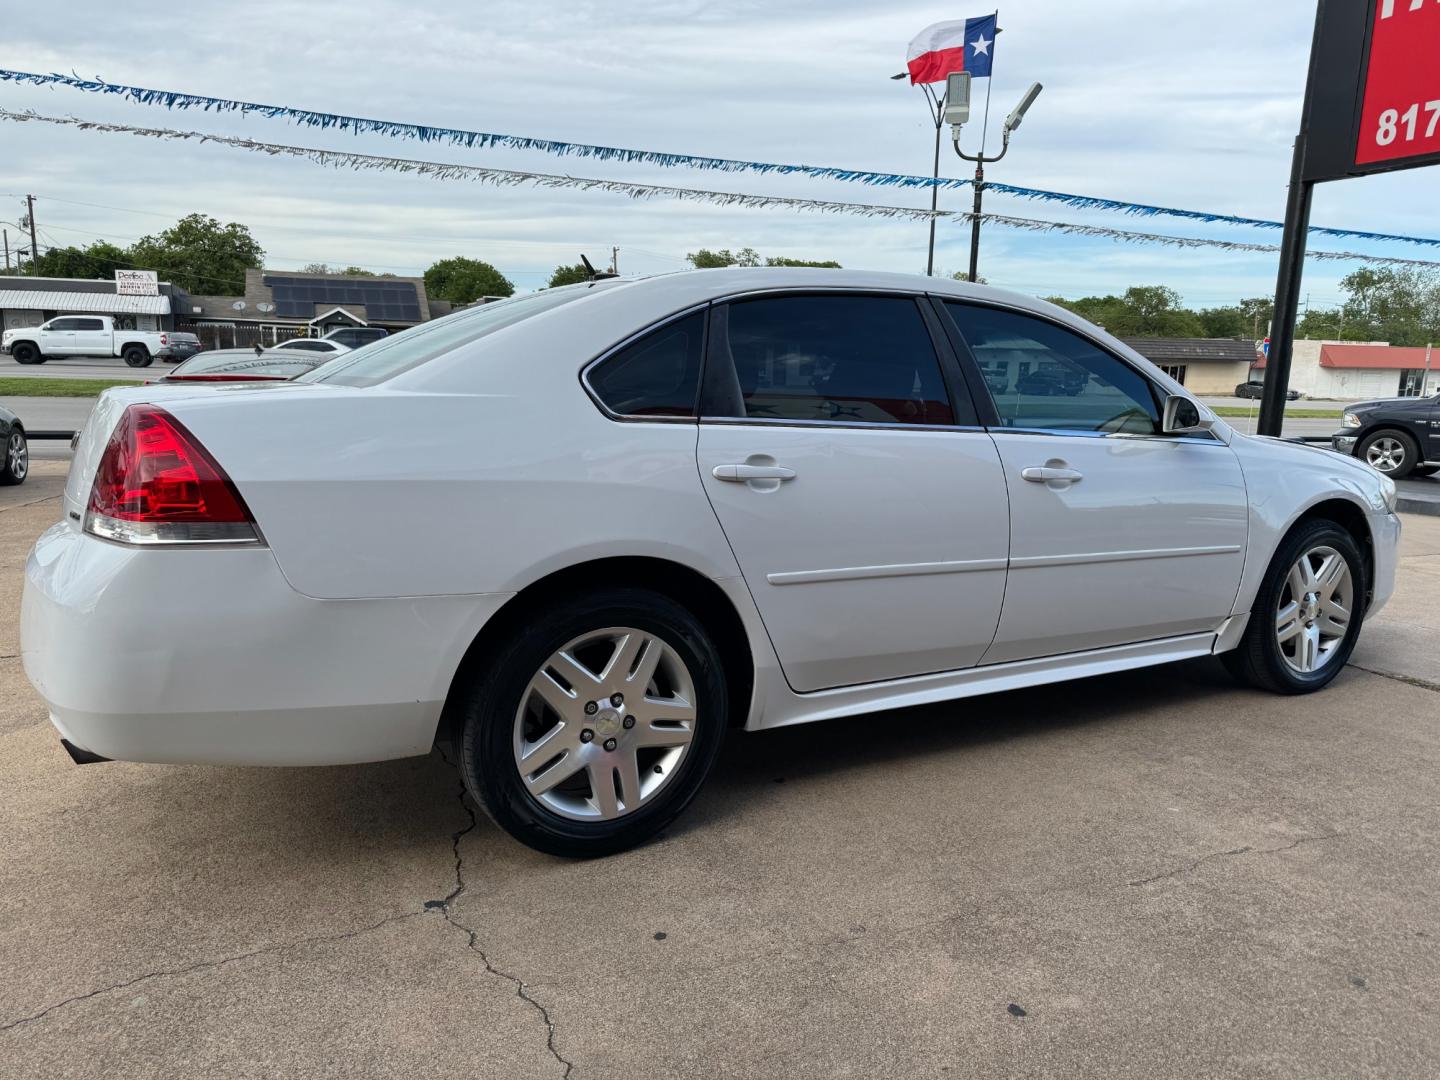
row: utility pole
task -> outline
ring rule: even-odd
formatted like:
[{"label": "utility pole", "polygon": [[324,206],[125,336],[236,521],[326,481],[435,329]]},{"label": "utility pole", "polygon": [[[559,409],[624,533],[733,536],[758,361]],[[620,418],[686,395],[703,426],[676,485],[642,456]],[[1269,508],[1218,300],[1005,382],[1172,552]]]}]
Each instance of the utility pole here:
[{"label": "utility pole", "polygon": [[618,275],[618,253],[619,249],[618,246],[612,246],[612,259],[610,267],[610,273]]},{"label": "utility pole", "polygon": [[30,249],[32,274],[38,274],[38,243],[36,237],[36,228],[34,216],[34,195],[27,195],[27,218],[31,240]]},{"label": "utility pole", "polygon": [[4,255],[6,272],[8,273],[11,269],[10,254],[8,242],[8,229],[0,230],[3,234],[4,242]]}]

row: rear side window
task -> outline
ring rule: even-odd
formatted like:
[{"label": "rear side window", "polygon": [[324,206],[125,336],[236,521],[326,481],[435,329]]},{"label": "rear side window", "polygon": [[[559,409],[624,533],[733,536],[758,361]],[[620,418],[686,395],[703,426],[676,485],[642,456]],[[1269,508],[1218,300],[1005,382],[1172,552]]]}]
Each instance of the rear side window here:
[{"label": "rear side window", "polygon": [[997,408],[1002,427],[1099,433],[1156,434],[1159,429],[1159,414],[1149,381],[1134,369],[1081,336],[1045,320],[1005,310],[947,301],[945,305],[969,346]]},{"label": "rear side window", "polygon": [[704,313],[697,312],[661,326],[609,356],[588,372],[586,378],[591,390],[610,412],[621,416],[644,417],[694,417],[704,340]]},{"label": "rear side window", "polygon": [[103,321],[97,318],[95,319],[79,319],[75,320],[77,324],[76,329],[87,331],[96,331],[103,330],[104,326]]},{"label": "rear side window", "polygon": [[728,307],[726,330],[713,351],[724,376],[733,364],[733,385],[713,402],[714,415],[758,419],[920,425],[950,425],[957,423],[932,339],[913,297],[850,295],[792,295],[733,302]]}]

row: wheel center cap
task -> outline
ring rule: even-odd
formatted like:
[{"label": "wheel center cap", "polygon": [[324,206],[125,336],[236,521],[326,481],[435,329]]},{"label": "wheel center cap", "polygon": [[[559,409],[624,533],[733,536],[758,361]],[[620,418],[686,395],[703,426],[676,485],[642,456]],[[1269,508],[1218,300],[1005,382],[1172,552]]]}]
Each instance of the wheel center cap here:
[{"label": "wheel center cap", "polygon": [[607,705],[597,711],[591,719],[591,725],[600,739],[619,736],[623,729],[621,712]]}]

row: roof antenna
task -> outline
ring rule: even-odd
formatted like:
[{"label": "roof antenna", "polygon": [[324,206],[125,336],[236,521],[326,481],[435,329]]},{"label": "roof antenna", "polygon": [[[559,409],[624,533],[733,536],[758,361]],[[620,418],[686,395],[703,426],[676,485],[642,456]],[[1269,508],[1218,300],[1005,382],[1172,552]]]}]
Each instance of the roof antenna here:
[{"label": "roof antenna", "polygon": [[589,278],[591,282],[619,277],[619,274],[609,271],[597,271],[588,259],[585,254],[581,253],[580,257]]}]

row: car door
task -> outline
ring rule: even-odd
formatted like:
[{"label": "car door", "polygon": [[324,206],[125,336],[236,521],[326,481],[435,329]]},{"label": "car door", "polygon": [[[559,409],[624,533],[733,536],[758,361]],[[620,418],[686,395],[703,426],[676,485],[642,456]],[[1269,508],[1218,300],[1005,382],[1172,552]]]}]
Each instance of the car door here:
[{"label": "car door", "polygon": [[75,335],[78,319],[70,317],[59,317],[44,325],[41,330],[40,349],[46,357],[75,355]]},{"label": "car door", "polygon": [[[1246,490],[1238,459],[1227,445],[1211,435],[1176,437],[1159,434],[1160,398],[1146,373],[1093,340],[1046,318],[996,306],[948,300],[941,305],[959,332],[963,362],[1013,372],[1006,391],[990,391],[986,411],[1009,485],[1012,535],[1009,578],[997,636],[983,660],[987,664],[1042,657],[1215,630],[1231,613],[1243,568],[1248,526]],[[1056,367],[1073,373],[1069,394],[1038,396],[1017,389],[1023,373]]]},{"label": "car door", "polygon": [[94,356],[108,356],[113,354],[113,335],[107,329],[104,321],[97,317],[78,317],[73,320],[76,326],[72,343],[73,355]]},{"label": "car door", "polygon": [[804,692],[969,667],[978,662],[993,638],[1003,598],[1008,541],[1006,485],[994,442],[976,423],[972,401],[957,377],[938,319],[912,295],[833,293],[771,293],[733,300],[713,308],[697,449],[700,476],[792,688]]}]

